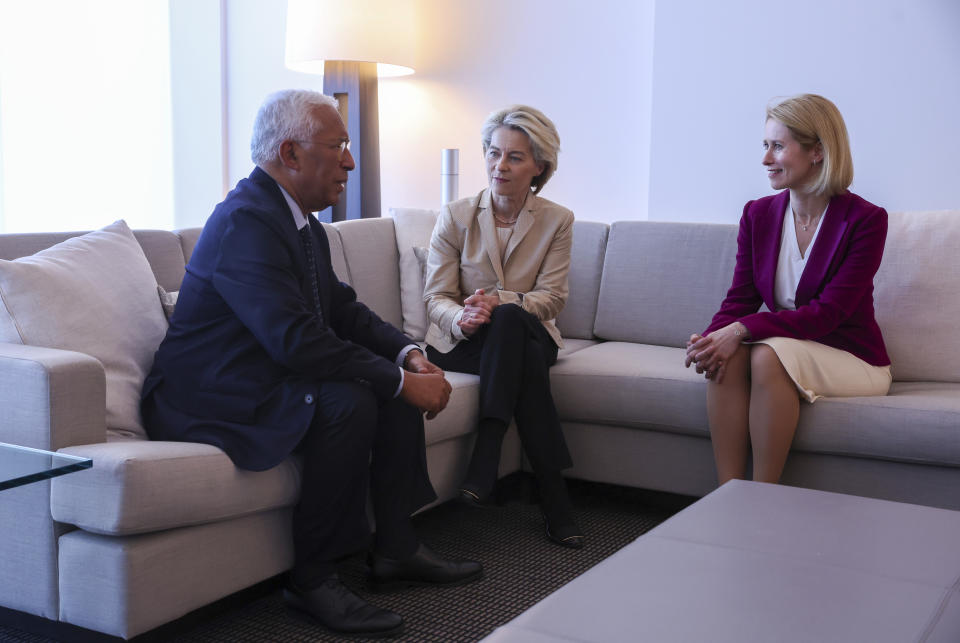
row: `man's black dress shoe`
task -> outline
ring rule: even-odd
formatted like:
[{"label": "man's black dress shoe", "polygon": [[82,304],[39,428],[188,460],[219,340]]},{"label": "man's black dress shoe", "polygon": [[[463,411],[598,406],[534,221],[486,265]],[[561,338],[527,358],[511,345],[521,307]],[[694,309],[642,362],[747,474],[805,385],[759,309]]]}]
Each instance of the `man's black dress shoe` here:
[{"label": "man's black dress shoe", "polygon": [[285,602],[288,606],[305,614],[318,624],[331,631],[343,635],[361,637],[386,637],[400,634],[403,630],[403,619],[399,614],[374,606],[352,592],[334,574],[323,581],[321,585],[311,590],[302,591],[290,585],[283,593]]},{"label": "man's black dress shoe", "polygon": [[465,584],[483,576],[483,568],[480,562],[465,560],[446,560],[441,558],[434,552],[421,543],[418,550],[410,556],[401,560],[391,559],[374,554],[369,557],[370,570],[368,581],[369,588],[375,591],[384,591],[415,586],[449,586]]},{"label": "man's black dress shoe", "polygon": [[577,549],[583,548],[585,539],[583,533],[574,525],[562,526],[553,531],[548,520],[544,517],[545,531],[548,540],[554,543],[568,548]]}]

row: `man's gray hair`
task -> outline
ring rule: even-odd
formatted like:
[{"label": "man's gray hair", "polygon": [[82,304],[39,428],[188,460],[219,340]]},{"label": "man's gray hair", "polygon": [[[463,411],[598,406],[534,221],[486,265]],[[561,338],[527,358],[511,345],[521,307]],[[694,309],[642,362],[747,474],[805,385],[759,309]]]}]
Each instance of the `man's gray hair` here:
[{"label": "man's gray hair", "polygon": [[275,92],[267,97],[259,109],[255,120],[251,142],[251,158],[256,165],[263,166],[278,158],[278,148],[284,140],[309,140],[318,132],[316,119],[310,118],[312,110],[325,106],[329,106],[337,109],[338,105],[336,100],[317,91],[288,89]]}]

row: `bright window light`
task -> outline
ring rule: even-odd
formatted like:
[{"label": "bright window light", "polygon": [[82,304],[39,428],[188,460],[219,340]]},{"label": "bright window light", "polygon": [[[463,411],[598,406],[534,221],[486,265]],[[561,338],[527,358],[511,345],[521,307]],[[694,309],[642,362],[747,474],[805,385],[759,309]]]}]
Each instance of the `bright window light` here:
[{"label": "bright window light", "polygon": [[0,232],[34,232],[96,229],[123,217],[132,228],[173,228],[173,174],[172,167],[169,5],[160,0],[0,0]]}]

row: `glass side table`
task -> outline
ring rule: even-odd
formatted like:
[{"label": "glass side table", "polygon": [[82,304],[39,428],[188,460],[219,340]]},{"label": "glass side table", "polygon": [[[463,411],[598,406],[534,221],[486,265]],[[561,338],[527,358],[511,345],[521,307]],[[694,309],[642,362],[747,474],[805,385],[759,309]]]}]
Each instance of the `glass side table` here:
[{"label": "glass side table", "polygon": [[51,478],[92,467],[92,459],[57,453],[3,443],[0,443],[0,490],[3,490]]}]

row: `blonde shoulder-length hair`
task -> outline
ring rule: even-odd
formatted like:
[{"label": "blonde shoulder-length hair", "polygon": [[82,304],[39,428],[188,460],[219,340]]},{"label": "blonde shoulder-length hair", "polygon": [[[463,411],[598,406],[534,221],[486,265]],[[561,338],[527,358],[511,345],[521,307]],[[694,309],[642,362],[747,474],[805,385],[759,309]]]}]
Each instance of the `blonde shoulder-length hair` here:
[{"label": "blonde shoulder-length hair", "polygon": [[773,103],[766,108],[766,118],[775,120],[787,127],[796,141],[805,149],[811,149],[819,143],[822,149],[823,159],[818,176],[806,187],[807,191],[820,195],[832,196],[845,192],[852,182],[854,173],[848,134],[842,115],[834,103],[820,95],[812,94],[800,94]]}]

